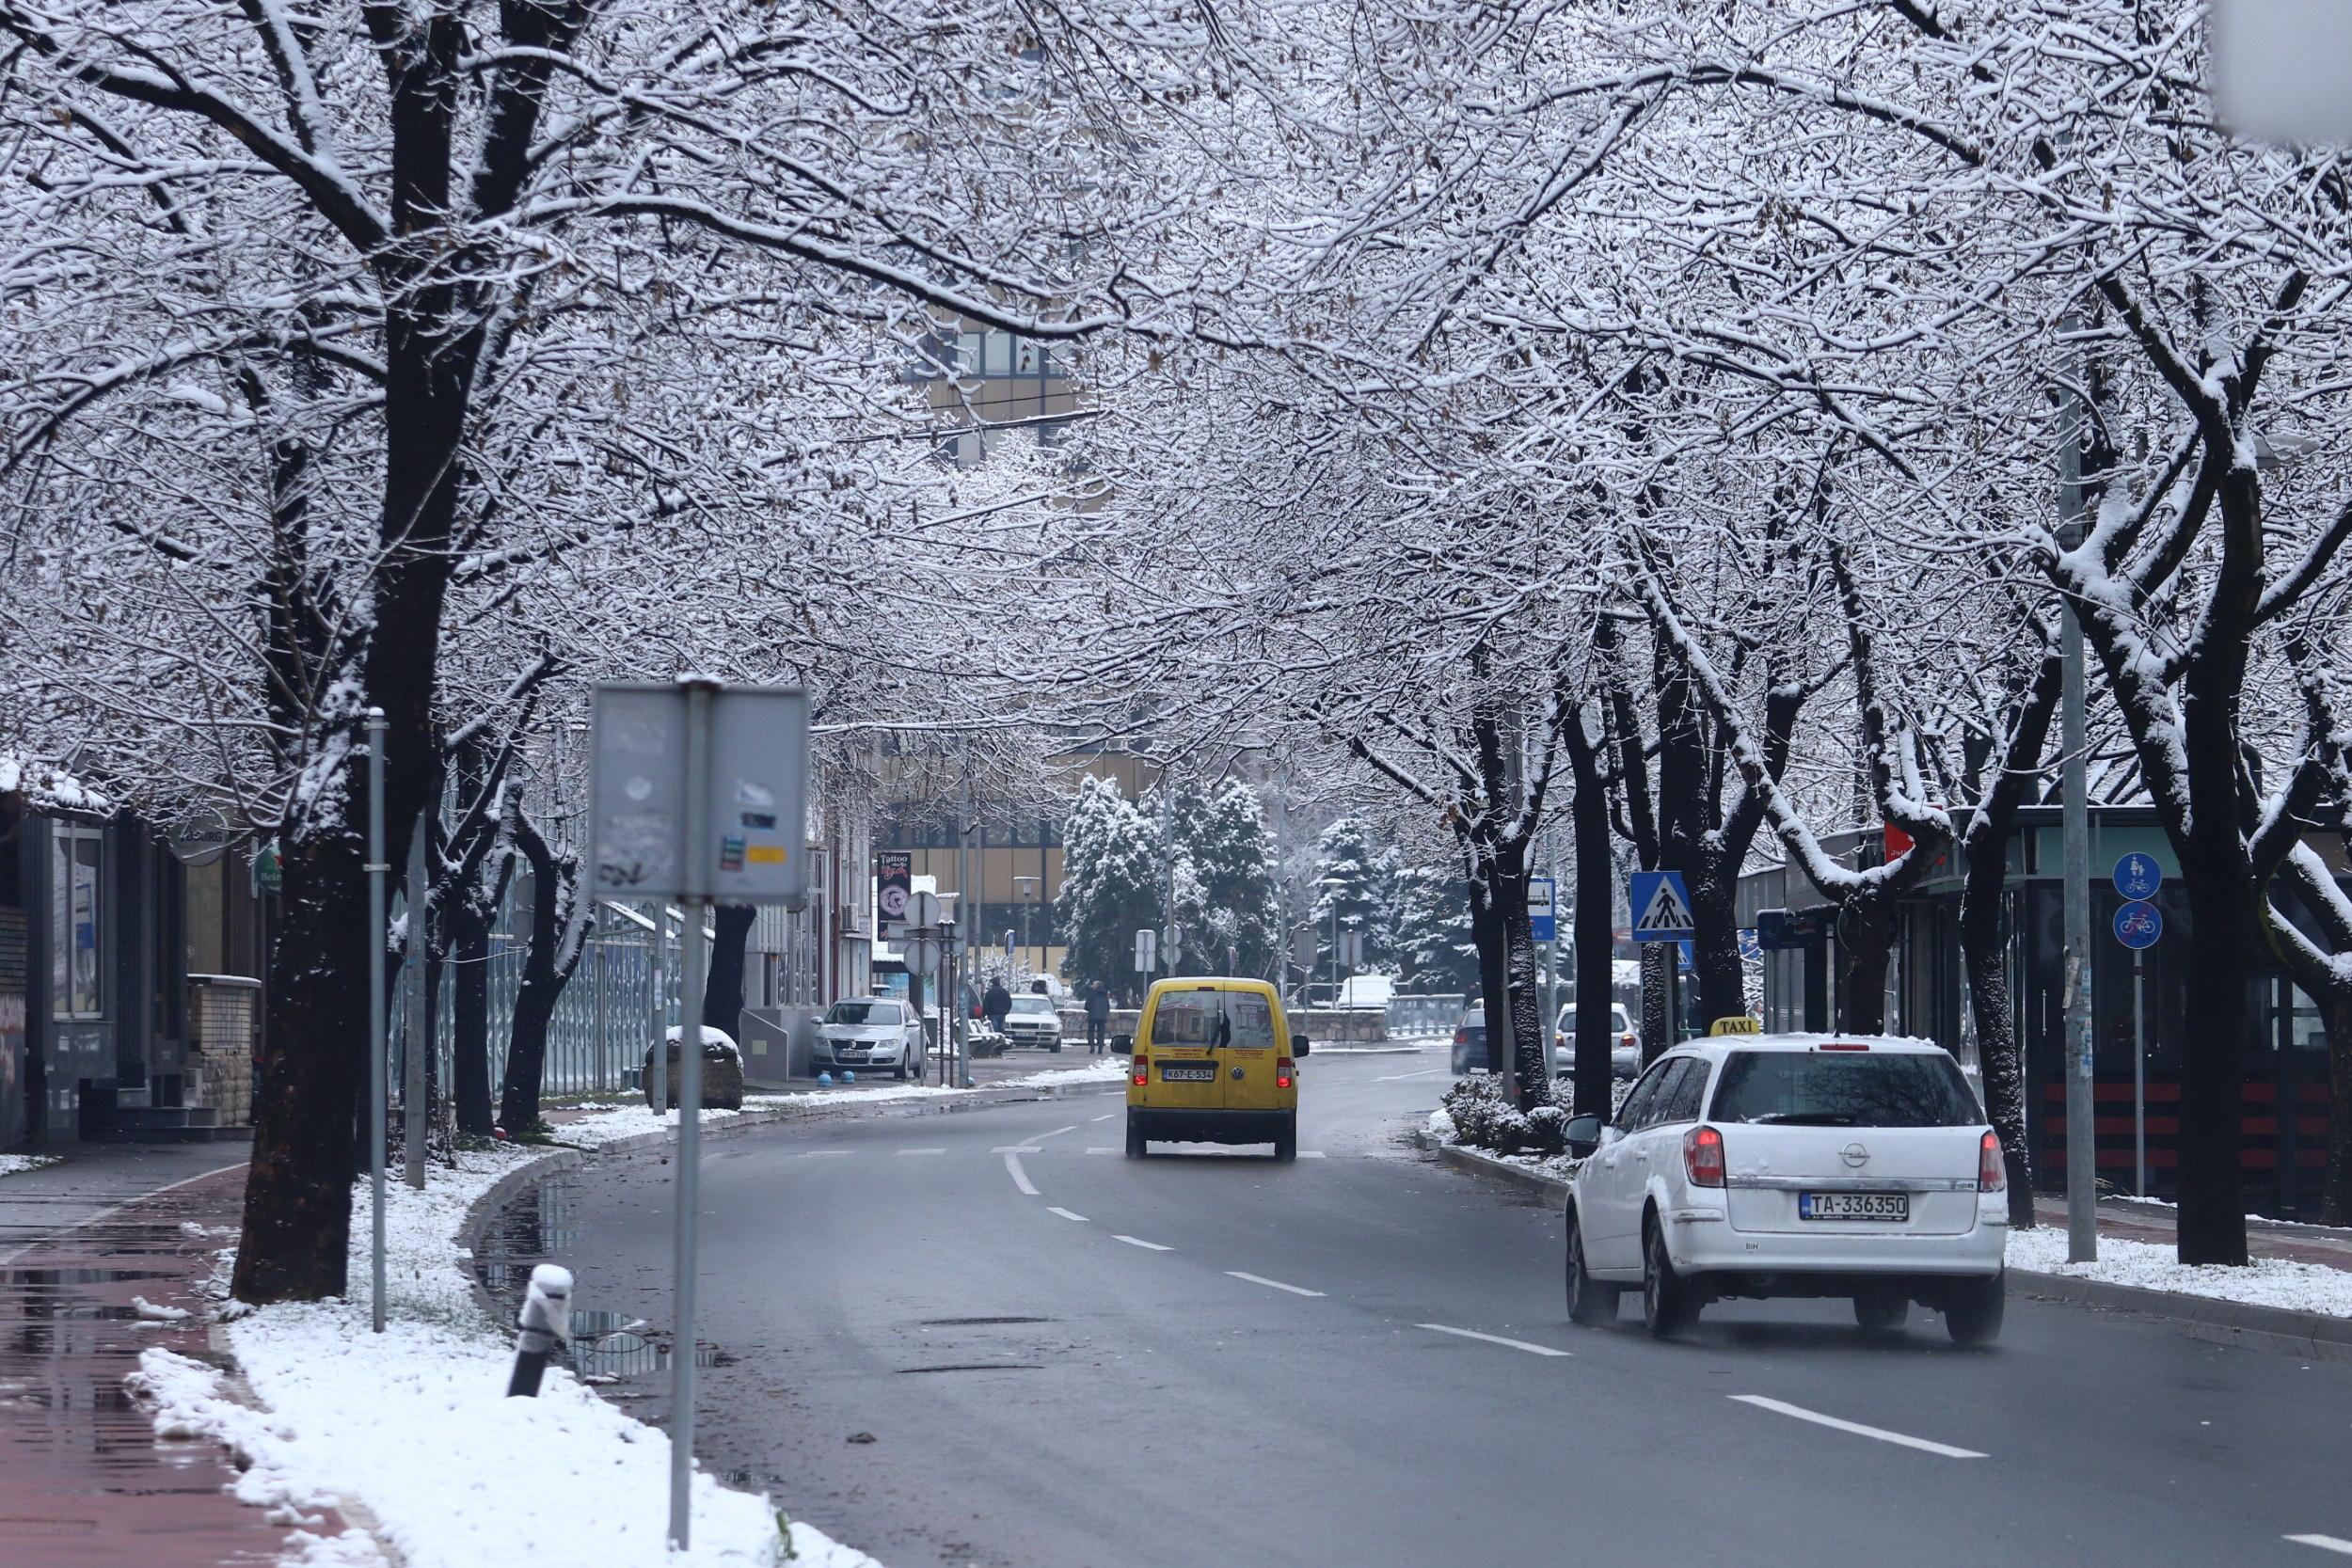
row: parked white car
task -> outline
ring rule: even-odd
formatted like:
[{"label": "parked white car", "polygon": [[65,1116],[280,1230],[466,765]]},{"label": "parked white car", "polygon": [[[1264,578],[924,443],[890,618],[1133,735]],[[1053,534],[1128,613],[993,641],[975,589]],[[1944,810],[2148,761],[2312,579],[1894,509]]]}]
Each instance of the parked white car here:
[{"label": "parked white car", "polygon": [[858,998],[834,1001],[818,1023],[812,1065],[815,1069],[889,1069],[898,1080],[922,1076],[926,1053],[923,1028],[909,1005],[892,998]]},{"label": "parked white car", "polygon": [[[1612,1003],[1612,1077],[1629,1082],[1638,1075],[1640,1060],[1640,1037],[1624,1004]],[[1555,1022],[1553,1056],[1555,1075],[1573,1076],[1577,1004],[1571,1003],[1562,1006]]]},{"label": "parked white car", "polygon": [[1060,1020],[1051,998],[1041,993],[1012,995],[1002,1031],[1011,1045],[1040,1047],[1057,1053],[1062,1049],[1062,1031]]},{"label": "parked white car", "polygon": [[1707,1302],[1735,1297],[1849,1296],[1866,1332],[1899,1330],[1914,1301],[1942,1311],[1956,1343],[1983,1344],[1996,1338],[2003,1319],[2007,1203],[2000,1147],[1957,1063],[1944,1049],[1925,1041],[1796,1035],[1725,1037],[1684,1045],[1661,1056],[1638,1081],[1610,1126],[1588,1115],[1569,1124],[1569,1151],[1586,1155],[1573,1181],[1566,1212],[1565,1289],[1569,1317],[1580,1324],[1613,1321],[1621,1290],[1640,1289],[1648,1331],[1662,1338],[1691,1323]]}]

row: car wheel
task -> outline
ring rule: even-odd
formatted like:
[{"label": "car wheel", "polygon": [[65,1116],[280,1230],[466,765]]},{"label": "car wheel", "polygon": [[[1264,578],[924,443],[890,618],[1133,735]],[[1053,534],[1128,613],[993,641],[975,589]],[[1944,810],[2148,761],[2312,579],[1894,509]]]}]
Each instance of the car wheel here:
[{"label": "car wheel", "polygon": [[1131,1118],[1126,1129],[1125,1148],[1126,1158],[1140,1159],[1147,1156],[1147,1141]]},{"label": "car wheel", "polygon": [[910,1071],[910,1063],[907,1055],[903,1051],[894,1069],[894,1076],[898,1083],[907,1081]]},{"label": "car wheel", "polygon": [[1857,1293],[1852,1300],[1856,1322],[1866,1335],[1888,1335],[1899,1333],[1906,1323],[1911,1305],[1909,1299],[1899,1291],[1881,1289]]},{"label": "car wheel", "polygon": [[1059,1053],[1062,1049],[1061,1043],[1057,1037],[1049,1047],[1050,1051],[1054,1053]]},{"label": "car wheel", "polygon": [[1645,1219],[1644,1238],[1644,1320],[1653,1338],[1666,1338],[1692,1325],[1699,1312],[1692,1285],[1675,1271],[1663,1239],[1662,1228],[1654,1214]]},{"label": "car wheel", "polygon": [[1296,1125],[1295,1116],[1276,1136],[1274,1158],[1279,1162],[1295,1162],[1297,1154]]},{"label": "car wheel", "polygon": [[1947,1330],[1954,1343],[1964,1346],[1979,1346],[1992,1344],[2000,1333],[2005,1313],[2005,1274],[1997,1274],[1988,1278],[1965,1281],[1948,1288],[1943,1303]]},{"label": "car wheel", "polygon": [[1619,1287],[1595,1279],[1590,1274],[1581,1241],[1581,1223],[1572,1204],[1566,1212],[1565,1282],[1567,1315],[1572,1323],[1589,1325],[1613,1322],[1619,1304]]}]

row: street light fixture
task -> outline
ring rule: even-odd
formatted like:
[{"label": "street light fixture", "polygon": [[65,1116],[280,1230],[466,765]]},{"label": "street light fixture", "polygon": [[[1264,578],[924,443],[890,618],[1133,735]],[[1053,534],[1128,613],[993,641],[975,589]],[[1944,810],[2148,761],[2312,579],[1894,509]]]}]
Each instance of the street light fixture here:
[{"label": "street light fixture", "polygon": [[[1025,945],[1035,935],[1035,918],[1033,911],[1041,894],[1042,878],[1039,876],[1016,875],[1013,879],[1017,892],[1017,901],[1025,908],[1022,924]],[[1043,942],[1035,942],[1039,949],[1039,963],[1032,971],[1033,974],[1042,972]]]}]

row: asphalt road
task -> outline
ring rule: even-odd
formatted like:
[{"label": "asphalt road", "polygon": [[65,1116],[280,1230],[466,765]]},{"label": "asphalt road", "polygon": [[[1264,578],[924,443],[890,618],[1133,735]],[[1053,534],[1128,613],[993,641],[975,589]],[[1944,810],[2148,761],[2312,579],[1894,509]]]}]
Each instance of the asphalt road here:
[{"label": "asphalt road", "polygon": [[[2004,1338],[1991,1352],[1956,1351],[1929,1313],[1894,1342],[1864,1341],[1843,1302],[1721,1303],[1682,1343],[1648,1340],[1629,1301],[1615,1328],[1577,1329],[1564,1319],[1558,1214],[1406,1148],[1403,1135],[1447,1082],[1438,1053],[1315,1057],[1304,1085],[1300,1162],[1206,1150],[1131,1163],[1120,1157],[1118,1095],[799,1128],[706,1144],[702,1339],[710,1347],[697,1445],[703,1459],[892,1567],[1517,1563],[1616,1560],[1683,1564],[2324,1563],[2336,1552],[2289,1536],[2332,1536],[2352,1555],[2352,1497],[2340,1479],[2352,1423],[2352,1367],[2210,1344],[2153,1322],[2012,1297]],[[546,1196],[548,1239],[579,1271],[586,1305],[667,1322],[669,1166],[639,1156],[592,1164]],[[610,1390],[658,1421],[667,1380],[642,1375]]]}]

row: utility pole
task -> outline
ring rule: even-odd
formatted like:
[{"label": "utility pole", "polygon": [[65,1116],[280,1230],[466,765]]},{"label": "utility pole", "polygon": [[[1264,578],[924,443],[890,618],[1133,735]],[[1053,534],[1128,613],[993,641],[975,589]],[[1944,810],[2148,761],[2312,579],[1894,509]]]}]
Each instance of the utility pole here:
[{"label": "utility pole", "polygon": [[372,1330],[380,1334],[386,1326],[387,1253],[387,1190],[385,1150],[388,1130],[388,1085],[385,965],[388,930],[388,875],[383,802],[387,721],[382,708],[370,706],[364,719],[368,743],[368,862],[365,868],[369,879],[369,1083],[368,1148],[372,1200]]},{"label": "utility pole", "polygon": [[648,1092],[650,1107],[658,1117],[663,1113],[667,1105],[666,1024],[667,1013],[664,981],[664,954],[668,900],[659,897],[650,903],[651,927],[649,939],[648,972],[650,1050],[648,1073],[652,1082],[642,1086]]},{"label": "utility pole", "polygon": [[686,869],[680,938],[682,988],[680,1017],[681,1037],[674,1238],[675,1323],[671,1355],[674,1384],[669,1436],[671,1440],[670,1542],[680,1551],[691,1547],[691,1502],[695,1419],[697,1229],[699,1218],[699,1115],[701,1107],[701,1034],[705,961],[701,928],[710,902],[706,860],[709,839],[708,807],[715,681],[685,681],[687,707],[682,858]]},{"label": "utility pole", "polygon": [[[968,950],[975,935],[980,931],[978,901],[969,898],[971,840],[975,831],[973,791],[968,760],[963,794],[963,810],[959,823],[957,857],[958,925],[963,934],[959,947]],[[957,1016],[956,1043],[958,1087],[971,1088],[968,1010],[963,1005],[961,986],[954,990]],[[961,980],[966,969],[961,951],[957,962],[957,977]]]},{"label": "utility pole", "polygon": [[1164,767],[1160,778],[1163,863],[1164,911],[1162,943],[1168,950],[1167,969],[1172,974],[1178,944],[1175,916],[1175,892],[1173,880],[1174,851],[1172,816],[1172,777]]},{"label": "utility pole", "polygon": [[408,986],[405,1000],[404,1063],[404,1180],[410,1188],[421,1191],[425,1187],[427,1067],[433,1048],[433,1011],[430,1002],[428,852],[434,807],[428,802],[415,824],[406,875]]},{"label": "utility pole", "polygon": [[[2062,908],[2063,911],[2068,1233],[2070,1262],[2094,1261],[2097,1256],[2095,1203],[2096,1157],[2090,980],[2090,851],[2087,768],[2087,681],[2084,634],[2078,606],[2069,598],[2062,631]],[[2086,411],[2072,386],[2064,395],[2067,413],[2060,438],[2060,545],[2068,551],[2079,547],[2084,539],[2086,500],[2082,466]],[[2071,339],[2080,325],[2070,312],[2061,330]]]}]

